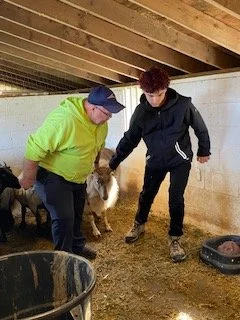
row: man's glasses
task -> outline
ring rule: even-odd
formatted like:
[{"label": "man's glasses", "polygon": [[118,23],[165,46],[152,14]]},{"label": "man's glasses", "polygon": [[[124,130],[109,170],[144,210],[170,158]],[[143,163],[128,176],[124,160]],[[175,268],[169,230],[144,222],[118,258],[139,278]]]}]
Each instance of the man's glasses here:
[{"label": "man's glasses", "polygon": [[108,113],[99,108],[96,109],[98,110],[103,113],[103,114],[109,118],[113,117],[112,116],[112,114],[110,113]]}]

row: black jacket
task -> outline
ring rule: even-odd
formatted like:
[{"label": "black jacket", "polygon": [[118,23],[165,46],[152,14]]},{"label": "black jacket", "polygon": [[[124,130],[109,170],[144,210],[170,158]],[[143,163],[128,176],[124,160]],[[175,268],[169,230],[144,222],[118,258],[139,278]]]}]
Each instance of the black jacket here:
[{"label": "black jacket", "polygon": [[166,95],[166,101],[163,106],[157,108],[152,106],[148,103],[144,94],[140,97],[140,103],[136,108],[131,118],[129,129],[125,132],[116,149],[116,154],[111,160],[109,165],[114,170],[133,150],[139,143],[142,137],[147,147],[146,159],[148,167],[159,167],[170,168],[175,166],[184,161],[191,161],[193,156],[189,132],[189,125],[193,128],[198,140],[198,156],[210,156],[210,141],[207,128],[200,114],[191,102],[191,98],[185,97],[177,93],[175,90],[168,88]]}]

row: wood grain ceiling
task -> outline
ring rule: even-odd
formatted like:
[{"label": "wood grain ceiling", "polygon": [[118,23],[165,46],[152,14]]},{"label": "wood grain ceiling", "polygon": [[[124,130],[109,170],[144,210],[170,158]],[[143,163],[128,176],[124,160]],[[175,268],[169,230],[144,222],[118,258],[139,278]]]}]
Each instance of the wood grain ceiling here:
[{"label": "wood grain ceiling", "polygon": [[142,71],[152,66],[157,66],[165,68],[171,76],[178,76],[219,70],[223,72],[229,69],[234,70],[240,70],[240,4],[238,0],[103,0],[0,0],[0,81],[36,91],[53,92],[73,91],[84,89],[100,84],[107,85],[128,84],[136,81]]}]

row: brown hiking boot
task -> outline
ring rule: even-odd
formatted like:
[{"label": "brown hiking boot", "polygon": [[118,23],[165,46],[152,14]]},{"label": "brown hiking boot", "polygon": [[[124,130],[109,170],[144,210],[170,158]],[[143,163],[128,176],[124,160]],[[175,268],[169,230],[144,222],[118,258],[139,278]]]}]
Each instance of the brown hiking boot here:
[{"label": "brown hiking boot", "polygon": [[126,235],[125,238],[125,242],[127,243],[131,243],[137,241],[139,239],[140,235],[144,233],[145,231],[145,225],[143,224],[141,224],[136,221],[135,221],[132,227]]},{"label": "brown hiking boot", "polygon": [[171,236],[169,242],[169,244],[170,256],[174,263],[175,262],[179,262],[185,260],[187,256],[186,253],[186,252],[180,243],[180,237],[175,236]]}]

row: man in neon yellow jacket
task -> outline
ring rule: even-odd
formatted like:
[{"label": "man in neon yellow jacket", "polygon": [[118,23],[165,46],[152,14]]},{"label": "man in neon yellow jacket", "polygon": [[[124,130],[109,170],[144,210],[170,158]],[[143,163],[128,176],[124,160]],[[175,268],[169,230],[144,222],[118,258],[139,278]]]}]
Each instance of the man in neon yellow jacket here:
[{"label": "man in neon yellow jacket", "polygon": [[29,136],[26,147],[24,161],[23,170],[19,177],[19,181],[22,187],[26,189],[35,184],[36,191],[49,211],[51,216],[53,241],[56,249],[75,253],[90,259],[95,258],[97,252],[85,245],[85,239],[82,234],[81,229],[82,218],[86,195],[86,179],[88,174],[92,172],[95,163],[101,150],[104,146],[108,130],[107,121],[111,118],[112,114],[120,112],[124,107],[117,101],[113,92],[109,88],[102,86],[92,88],[87,99],[76,97],[70,97],[62,101],[59,106],[48,115],[43,124],[37,131]]}]

